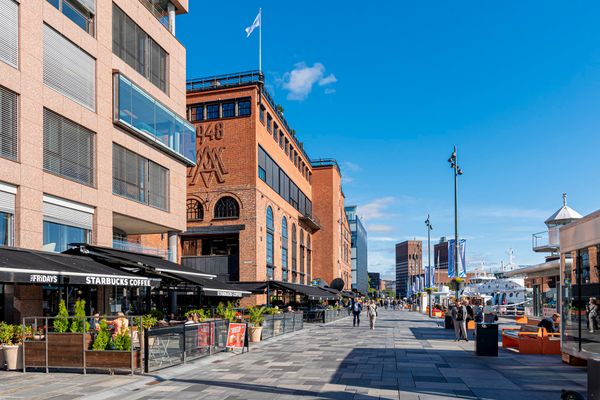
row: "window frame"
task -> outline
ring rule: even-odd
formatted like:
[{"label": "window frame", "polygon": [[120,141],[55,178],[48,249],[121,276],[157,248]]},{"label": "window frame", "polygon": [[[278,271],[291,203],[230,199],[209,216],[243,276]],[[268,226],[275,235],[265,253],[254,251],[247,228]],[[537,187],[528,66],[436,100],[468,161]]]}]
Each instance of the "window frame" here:
[{"label": "window frame", "polygon": [[[239,202],[233,197],[228,195],[224,195],[217,200],[213,209],[213,220],[227,220],[238,219],[240,218],[241,208]],[[227,207],[223,210],[227,214],[229,214],[226,208],[230,208],[234,204],[235,211],[235,215],[229,215],[217,216],[217,208],[221,202],[227,201],[231,200],[230,204],[224,204],[223,207]]]}]

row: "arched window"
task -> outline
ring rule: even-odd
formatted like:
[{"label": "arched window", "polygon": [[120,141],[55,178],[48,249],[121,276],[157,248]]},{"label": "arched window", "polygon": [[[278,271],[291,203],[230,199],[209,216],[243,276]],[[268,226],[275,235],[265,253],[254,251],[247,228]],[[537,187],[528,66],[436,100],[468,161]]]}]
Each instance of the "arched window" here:
[{"label": "arched window", "polygon": [[292,237],[291,241],[292,247],[292,282],[296,282],[297,280],[297,270],[296,266],[297,262],[297,245],[296,230],[296,226],[294,223],[292,226]]},{"label": "arched window", "polygon": [[239,218],[239,206],[237,201],[232,197],[228,196],[224,196],[218,200],[215,206],[214,211],[214,219],[220,219]]},{"label": "arched window", "polygon": [[304,236],[304,232],[301,228],[300,231],[300,282],[301,284],[305,284],[305,253]]},{"label": "arched window", "polygon": [[288,279],[288,240],[287,221],[284,215],[282,219],[282,231],[281,235],[282,247],[282,280],[287,283]]},{"label": "arched window", "polygon": [[311,266],[312,258],[311,237],[308,233],[307,235],[306,257],[306,266],[307,284],[310,284],[312,279]]},{"label": "arched window", "polygon": [[186,203],[187,207],[187,213],[186,213],[188,221],[202,221],[204,216],[204,211],[202,205],[198,200],[192,199],[188,199]]},{"label": "arched window", "polygon": [[267,278],[273,279],[274,259],[274,229],[273,212],[272,208],[269,206],[267,207],[266,220],[267,233],[266,238],[266,258],[267,274]]}]

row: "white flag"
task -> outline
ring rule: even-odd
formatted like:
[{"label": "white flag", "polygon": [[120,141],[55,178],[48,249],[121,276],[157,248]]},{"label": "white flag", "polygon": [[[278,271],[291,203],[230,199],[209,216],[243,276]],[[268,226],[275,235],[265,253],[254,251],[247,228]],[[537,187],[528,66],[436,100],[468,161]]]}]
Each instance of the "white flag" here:
[{"label": "white flag", "polygon": [[244,29],[247,35],[248,38],[254,30],[256,28],[260,26],[261,22],[261,13],[259,10],[259,12],[251,26],[250,26]]}]

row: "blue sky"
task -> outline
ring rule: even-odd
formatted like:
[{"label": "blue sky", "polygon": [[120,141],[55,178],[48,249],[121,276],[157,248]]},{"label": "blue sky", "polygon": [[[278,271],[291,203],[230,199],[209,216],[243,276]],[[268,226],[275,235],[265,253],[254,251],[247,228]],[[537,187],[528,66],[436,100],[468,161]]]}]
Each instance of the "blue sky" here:
[{"label": "blue sky", "polygon": [[531,251],[531,234],[545,229],[542,221],[562,205],[561,192],[568,192],[569,205],[584,215],[600,208],[597,159],[600,154],[600,31],[598,2],[531,1],[462,2],[434,1],[319,1],[286,2],[243,0],[224,3],[191,1],[189,14],[178,18],[177,36],[186,47],[188,78],[256,69],[258,65],[258,31],[246,40],[244,28],[252,23],[259,7],[263,7],[263,67],[269,88],[312,158],[335,157],[342,166],[347,204],[358,204],[369,233],[369,269],[393,277],[395,243],[406,239],[426,237],[425,216],[431,214],[434,238],[453,235],[453,180],[447,161],[453,145],[459,147],[459,163],[465,173],[459,180],[460,234],[467,239],[467,256],[471,265],[499,265],[509,247],[514,249],[517,264],[540,263],[544,257]]}]

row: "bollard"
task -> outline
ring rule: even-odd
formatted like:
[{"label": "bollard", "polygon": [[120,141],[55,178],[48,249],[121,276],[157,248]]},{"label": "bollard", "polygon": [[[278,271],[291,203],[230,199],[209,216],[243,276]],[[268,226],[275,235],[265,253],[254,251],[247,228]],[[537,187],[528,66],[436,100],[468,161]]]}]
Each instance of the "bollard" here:
[{"label": "bollard", "polygon": [[587,368],[587,383],[588,381],[587,396],[588,400],[600,400],[600,381],[598,378],[600,375],[600,359],[588,359]]}]

